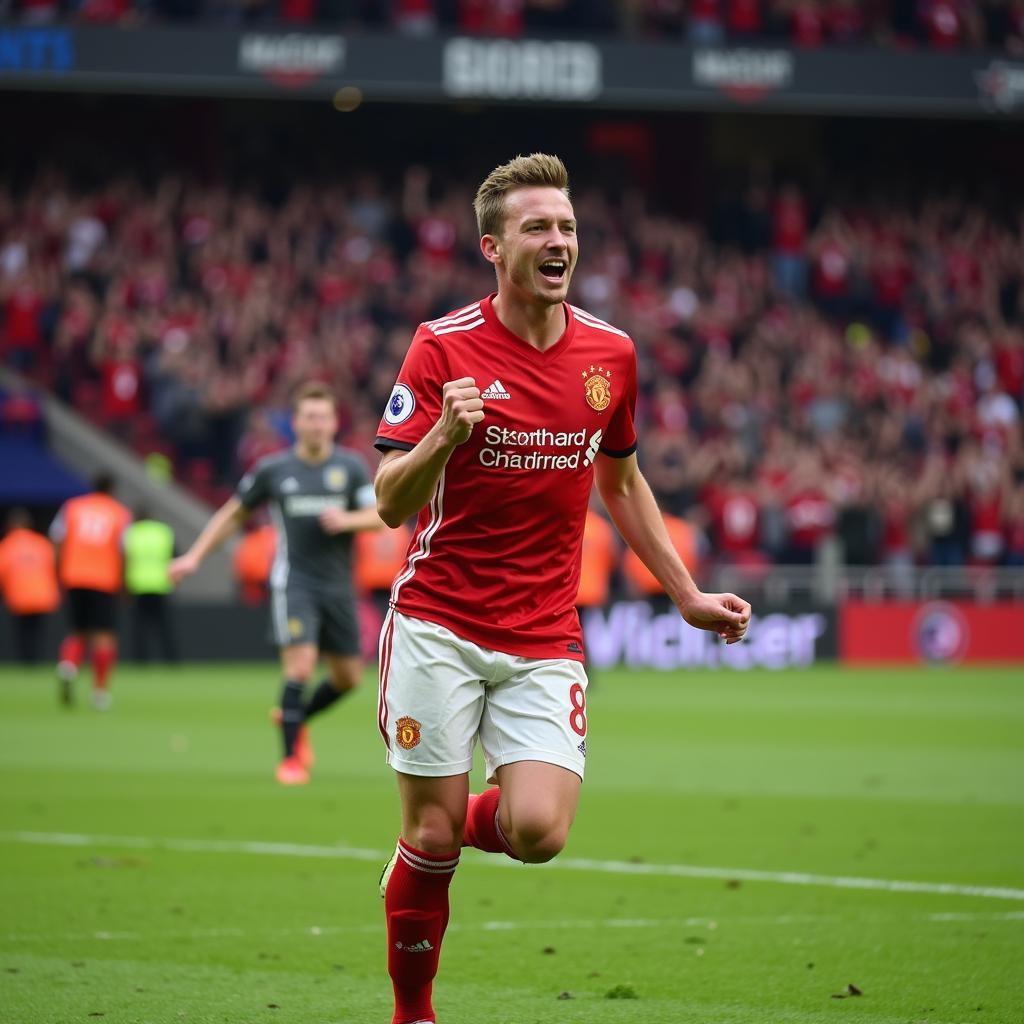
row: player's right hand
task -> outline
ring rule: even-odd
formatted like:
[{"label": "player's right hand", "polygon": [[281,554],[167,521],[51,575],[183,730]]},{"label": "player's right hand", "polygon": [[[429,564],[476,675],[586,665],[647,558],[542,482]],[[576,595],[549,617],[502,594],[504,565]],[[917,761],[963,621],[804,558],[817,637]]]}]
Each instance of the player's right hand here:
[{"label": "player's right hand", "polygon": [[199,568],[199,561],[189,553],[187,553],[177,558],[173,559],[168,568],[168,576],[171,582],[176,586],[186,577],[193,574]]},{"label": "player's right hand", "polygon": [[438,423],[439,428],[448,442],[455,445],[464,444],[470,437],[474,426],[484,419],[484,405],[480,395],[480,391],[475,385],[475,379],[471,377],[464,377],[443,384],[443,394],[442,411]]}]

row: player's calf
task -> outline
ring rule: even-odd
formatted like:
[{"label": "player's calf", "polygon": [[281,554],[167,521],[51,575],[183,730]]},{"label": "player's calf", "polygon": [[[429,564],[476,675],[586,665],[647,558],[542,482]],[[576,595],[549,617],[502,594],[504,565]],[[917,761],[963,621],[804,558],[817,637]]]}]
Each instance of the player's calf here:
[{"label": "player's calf", "polygon": [[416,848],[400,838],[385,889],[385,906],[388,940],[388,970],[392,980],[395,997],[394,1024],[434,1020],[431,998],[432,983],[438,968],[441,946],[449,915],[448,889],[459,860],[458,849],[439,854]]},{"label": "player's calf", "polygon": [[500,823],[499,816],[500,789],[495,787],[478,794],[469,794],[463,838],[463,845],[472,847],[485,852],[504,853],[515,860],[519,859],[505,835]]}]

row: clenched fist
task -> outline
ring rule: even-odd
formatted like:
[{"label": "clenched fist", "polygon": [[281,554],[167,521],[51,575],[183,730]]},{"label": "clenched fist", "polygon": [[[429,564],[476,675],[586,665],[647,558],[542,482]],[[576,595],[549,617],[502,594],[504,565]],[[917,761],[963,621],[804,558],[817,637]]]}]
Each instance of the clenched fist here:
[{"label": "clenched fist", "polygon": [[443,384],[443,399],[441,416],[438,421],[438,427],[449,444],[459,445],[465,443],[470,437],[474,426],[484,419],[483,402],[473,377],[464,377]]}]

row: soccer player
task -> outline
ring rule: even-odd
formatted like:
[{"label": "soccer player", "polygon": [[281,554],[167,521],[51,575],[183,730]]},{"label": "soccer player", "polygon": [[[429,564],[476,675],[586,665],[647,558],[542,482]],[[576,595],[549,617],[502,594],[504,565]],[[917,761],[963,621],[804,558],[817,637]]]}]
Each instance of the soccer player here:
[{"label": "soccer player", "polygon": [[[701,594],[675,551],[648,485],[638,469],[633,418],[638,379],[634,347],[627,334],[565,301],[579,251],[565,165],[555,156],[535,154],[498,167],[481,183],[475,202],[483,257],[495,267],[498,292],[418,328],[386,408],[376,443],[385,453],[375,480],[379,513],[389,526],[419,516],[407,563],[395,580],[380,646],[379,726],[398,780],[402,817],[398,846],[381,879],[387,923],[388,965],[395,996],[394,1024],[434,1023],[431,992],[449,913],[448,890],[463,844],[536,864],[560,853],[573,820],[584,773],[588,730],[583,640],[575,608],[584,522],[593,481],[621,535],[656,575],[686,621],[735,644],[747,630],[751,607],[733,594]],[[469,796],[468,777],[476,738],[480,738],[491,790]]]},{"label": "soccer player", "polygon": [[[351,555],[354,532],[381,528],[368,469],[359,454],[334,444],[338,423],[334,398],[327,386],[311,382],[298,390],[293,403],[292,425],[297,441],[292,449],[266,456],[242,479],[235,494],[211,518],[187,553],[172,562],[168,573],[176,584],[197,570],[204,558],[240,527],[253,509],[268,502],[278,538],[271,578],[272,631],[280,652],[284,681],[277,720],[282,733],[283,757],[275,775],[283,785],[307,784],[312,755],[304,724],[356,687],[361,673],[359,632],[351,579]],[[305,691],[322,653],[329,672],[306,701]]]},{"label": "soccer player", "polygon": [[50,527],[50,538],[57,545],[60,582],[67,592],[71,632],[61,644],[57,669],[60,701],[69,706],[73,701],[73,686],[87,651],[91,652],[93,672],[92,703],[97,710],[107,711],[111,704],[109,682],[117,657],[116,616],[123,575],[122,536],[131,519],[131,512],[113,497],[114,480],[104,473],[95,480],[93,493],[70,499],[62,506]]}]

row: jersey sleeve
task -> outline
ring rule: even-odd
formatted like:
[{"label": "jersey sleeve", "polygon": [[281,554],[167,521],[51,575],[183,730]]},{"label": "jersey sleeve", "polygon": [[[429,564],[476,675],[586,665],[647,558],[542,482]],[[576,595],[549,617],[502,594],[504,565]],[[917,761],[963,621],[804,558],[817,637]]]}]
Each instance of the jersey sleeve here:
[{"label": "jersey sleeve", "polygon": [[349,510],[358,510],[376,506],[376,497],[367,465],[361,457],[353,454],[349,470]]},{"label": "jersey sleeve", "polygon": [[421,325],[415,335],[388,401],[379,426],[374,446],[383,452],[393,448],[409,452],[424,437],[440,416],[443,386],[449,379],[450,372],[441,344],[425,325]]},{"label": "jersey sleeve", "polygon": [[600,451],[604,455],[616,458],[625,458],[633,454],[637,448],[637,435],[634,422],[638,385],[637,361],[635,348],[630,342],[630,347],[626,377],[620,400],[614,411],[601,444]]},{"label": "jersey sleeve", "polygon": [[270,469],[265,462],[260,462],[251,470],[242,477],[236,489],[235,495],[245,509],[251,511],[272,497]]}]

